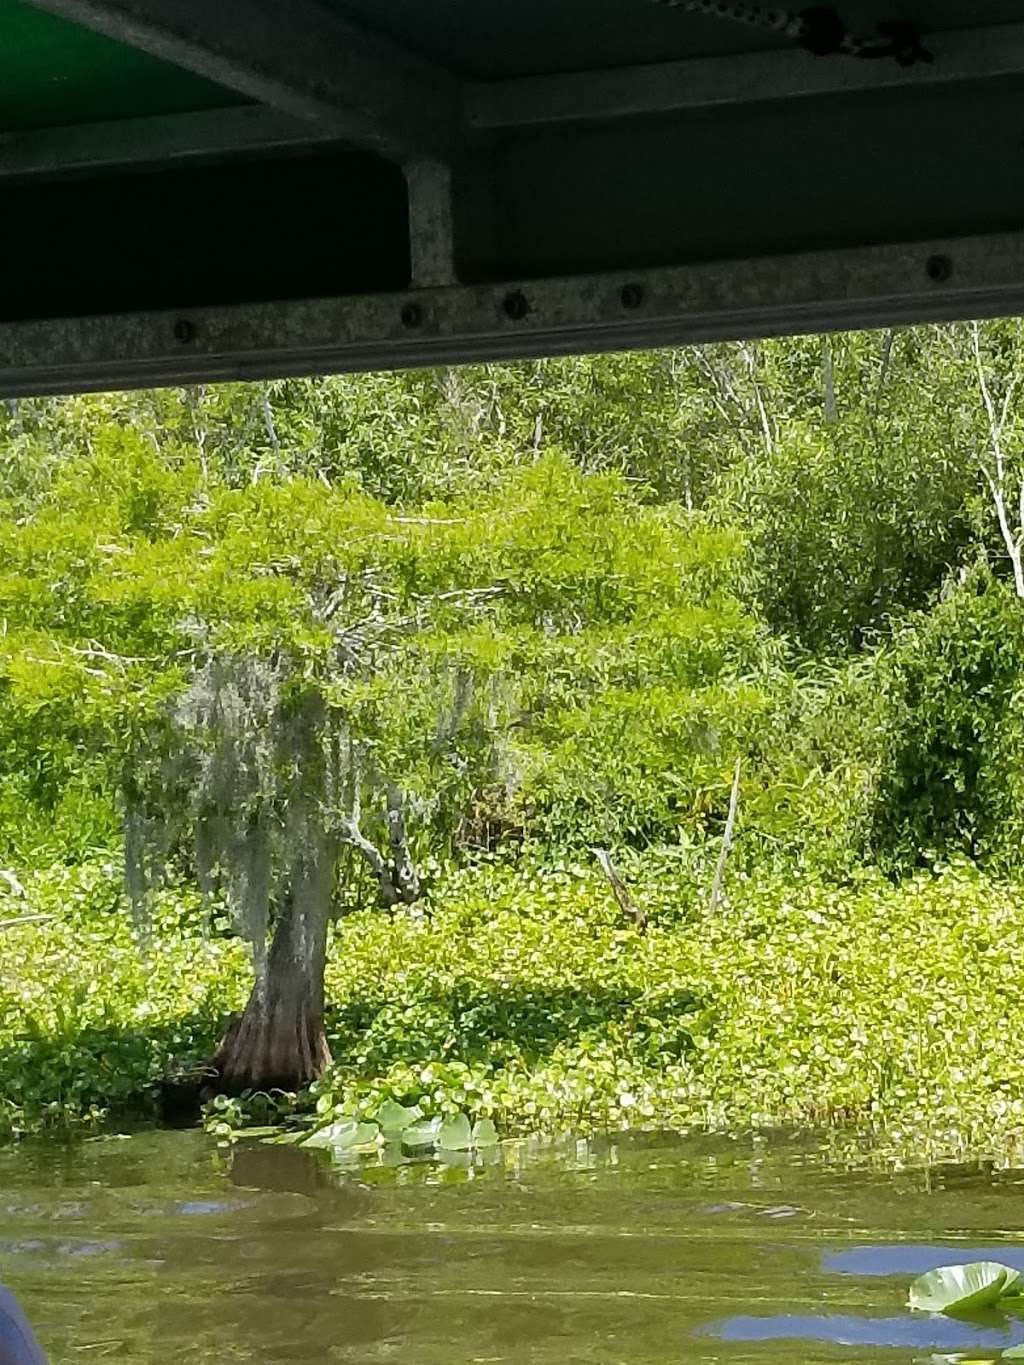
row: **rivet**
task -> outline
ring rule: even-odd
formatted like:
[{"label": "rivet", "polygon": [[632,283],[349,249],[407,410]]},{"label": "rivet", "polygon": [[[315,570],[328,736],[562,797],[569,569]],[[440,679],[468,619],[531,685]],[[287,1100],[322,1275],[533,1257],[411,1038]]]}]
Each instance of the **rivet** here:
[{"label": "rivet", "polygon": [[642,285],[635,283],[628,283],[621,288],[620,299],[622,307],[628,309],[635,309],[643,303],[644,291]]},{"label": "rivet", "polygon": [[175,340],[182,344],[187,344],[194,340],[196,333],[196,327],[189,319],[181,318],[175,321],[173,328],[173,335]]},{"label": "rivet", "polygon": [[929,257],[926,263],[926,272],[929,279],[937,283],[947,282],[951,279],[954,269],[952,258],[946,255],[939,254]]},{"label": "rivet", "polygon": [[527,297],[520,291],[512,291],[505,296],[502,302],[502,310],[509,319],[515,321],[520,321],[526,318],[530,311],[530,307]]}]

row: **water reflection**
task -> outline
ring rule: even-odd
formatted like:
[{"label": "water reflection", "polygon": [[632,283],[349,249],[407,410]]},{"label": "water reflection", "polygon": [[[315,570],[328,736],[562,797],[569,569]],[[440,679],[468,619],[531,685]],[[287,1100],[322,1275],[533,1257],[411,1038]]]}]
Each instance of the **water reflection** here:
[{"label": "water reflection", "polygon": [[1024,1338],[1024,1326],[999,1316],[970,1324],[903,1311],[911,1277],[949,1261],[992,1258],[1024,1267],[1024,1220],[1018,1172],[958,1169],[948,1181],[935,1173],[839,1168],[806,1138],[751,1139],[641,1135],[513,1143],[481,1161],[390,1166],[386,1158],[334,1168],[324,1154],[253,1142],[225,1152],[197,1133],[145,1133],[116,1144],[0,1150],[0,1275],[23,1299],[54,1362],[111,1358],[123,1365],[297,1361],[443,1365],[472,1360],[537,1365],[660,1365],[676,1359],[691,1365],[823,1365],[840,1357],[854,1365],[897,1365],[979,1349],[999,1350]]},{"label": "water reflection", "polygon": [[977,1348],[1005,1349],[1024,1341],[1024,1329],[994,1314],[985,1321],[963,1321],[941,1316],[912,1315],[908,1313],[897,1317],[876,1318],[847,1315],[780,1315],[768,1317],[736,1316],[709,1328],[708,1333],[722,1340],[736,1342],[815,1341],[847,1346],[958,1350]]},{"label": "water reflection", "polygon": [[826,1254],[822,1260],[823,1269],[833,1273],[858,1276],[888,1276],[915,1277],[945,1265],[984,1261],[996,1261],[1024,1272],[1024,1246],[1003,1243],[979,1247],[943,1246],[917,1244],[860,1246],[847,1250]]}]

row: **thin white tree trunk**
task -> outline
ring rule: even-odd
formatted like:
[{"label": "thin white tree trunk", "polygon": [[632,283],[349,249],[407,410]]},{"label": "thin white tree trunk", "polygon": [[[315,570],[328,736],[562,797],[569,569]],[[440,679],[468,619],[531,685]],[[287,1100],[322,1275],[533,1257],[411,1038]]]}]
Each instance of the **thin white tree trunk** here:
[{"label": "thin white tree trunk", "polygon": [[981,347],[980,325],[975,321],[971,326],[972,346],[978,382],[988,425],[991,456],[991,468],[983,458],[980,462],[982,473],[991,495],[1001,536],[1011,564],[1016,595],[1024,600],[1024,560],[1022,556],[1022,542],[1024,538],[1024,479],[1018,486],[1016,502],[1018,524],[1016,530],[1011,526],[1006,495],[1007,474],[1003,434],[1017,385],[1016,377],[1008,384],[1001,407],[998,411],[986,373]]},{"label": "thin white tree trunk", "polygon": [[722,894],[722,886],[727,858],[733,842],[738,809],[741,769],[741,759],[737,757],[727,818],[709,901],[709,912],[715,913],[719,907]]}]

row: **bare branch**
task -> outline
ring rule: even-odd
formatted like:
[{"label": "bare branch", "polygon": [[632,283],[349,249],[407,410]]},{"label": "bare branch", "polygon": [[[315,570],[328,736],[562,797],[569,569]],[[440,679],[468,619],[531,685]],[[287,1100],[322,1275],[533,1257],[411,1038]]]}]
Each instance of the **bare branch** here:
[{"label": "bare branch", "polygon": [[53,921],[57,917],[53,914],[34,914],[8,920],[0,921],[0,931],[14,928],[23,925]]},{"label": "bare branch", "polygon": [[634,903],[612,862],[610,855],[606,850],[595,847],[592,851],[604,875],[608,881],[620,909],[624,916],[633,920],[638,930],[642,932],[647,926],[647,917],[644,911]]},{"label": "bare branch", "polygon": [[1006,465],[1002,437],[1016,386],[1016,378],[1008,385],[1001,411],[997,413],[996,405],[986,372],[982,353],[980,324],[973,322],[970,330],[971,342],[979,388],[988,422],[990,445],[995,472],[988,468],[984,459],[979,459],[980,468],[991,495],[1002,539],[1012,567],[1016,596],[1024,600],[1024,562],[1022,558],[1022,539],[1024,535],[1024,481],[1018,489],[1018,526],[1016,535],[1010,524],[1006,501]]},{"label": "bare branch", "polygon": [[715,913],[720,905],[723,878],[727,857],[732,845],[737,815],[741,772],[741,759],[737,757],[727,818],[720,851],[709,900],[709,913]]},{"label": "bare branch", "polygon": [[351,815],[343,821],[339,833],[340,841],[357,851],[369,867],[378,884],[380,904],[389,909],[401,904],[410,905],[419,899],[421,889],[418,875],[408,847],[401,792],[395,784],[389,784],[387,791],[386,819],[390,853],[390,861],[360,829],[360,806],[357,778],[353,785]]},{"label": "bare branch", "polygon": [[712,383],[711,399],[721,418],[727,423],[731,423],[732,417],[723,400],[721,392],[721,387],[715,370],[708,359],[698,352],[698,363]]},{"label": "bare branch", "polygon": [[822,374],[824,397],[824,417],[827,424],[834,424],[838,418],[831,337],[827,334],[823,334],[821,341],[822,345]]},{"label": "bare branch", "polygon": [[389,864],[374,844],[361,831],[355,818],[351,818],[342,825],[339,836],[342,842],[351,846],[365,859],[378,883],[381,904],[386,908],[391,908],[399,903],[401,898],[395,884]]},{"label": "bare branch", "polygon": [[0,869],[0,881],[5,882],[8,888],[8,894],[20,898],[24,898],[27,894],[25,888],[13,872],[5,869]]},{"label": "bare branch", "polygon": [[387,799],[387,819],[389,840],[392,862],[392,879],[403,904],[412,904],[419,898],[420,892],[419,878],[408,847],[401,793],[395,784],[389,784]]},{"label": "bare branch", "polygon": [[1002,448],[1000,439],[1001,429],[992,394],[985,372],[981,349],[979,324],[975,321],[971,325],[972,344],[979,386],[988,420],[992,450],[994,458],[998,483],[1002,484],[1004,477],[1004,465]]},{"label": "bare branch", "polygon": [[466,518],[439,518],[420,516],[391,516],[387,518],[390,523],[400,525],[445,526],[462,525],[466,524]]},{"label": "bare branch", "polygon": [[878,421],[882,397],[890,373],[895,335],[893,329],[888,329],[884,335],[879,373],[869,417],[869,424],[876,452],[880,452],[881,445]]},{"label": "bare branch", "polygon": [[1020,381],[1020,375],[1015,373],[1009,380],[1000,413],[999,426],[1000,436],[1005,429],[1010,409]]},{"label": "bare branch", "polygon": [[766,451],[770,454],[773,450],[775,445],[775,438],[757,376],[757,351],[752,347],[741,345],[740,350],[746,362],[753,391],[755,403],[760,423]]},{"label": "bare branch", "polygon": [[266,387],[261,387],[259,396],[259,400],[266,432],[276,456],[280,455],[280,442],[276,430],[270,398]]}]

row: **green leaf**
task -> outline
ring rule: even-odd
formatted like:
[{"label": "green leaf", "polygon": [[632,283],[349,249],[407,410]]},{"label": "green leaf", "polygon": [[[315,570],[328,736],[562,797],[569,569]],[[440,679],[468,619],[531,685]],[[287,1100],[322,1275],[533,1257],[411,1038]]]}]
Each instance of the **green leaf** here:
[{"label": "green leaf", "polygon": [[461,1151],[468,1150],[472,1145],[472,1131],[469,1118],[461,1112],[443,1123],[439,1132],[438,1141],[440,1148],[449,1151]]},{"label": "green leaf", "polygon": [[380,1107],[374,1116],[386,1141],[399,1140],[408,1128],[422,1118],[422,1111],[419,1106],[405,1107],[392,1100],[387,1100]]},{"label": "green leaf", "polygon": [[442,1125],[441,1117],[436,1117],[429,1120],[412,1125],[405,1130],[402,1135],[402,1142],[405,1147],[413,1148],[422,1147],[432,1147],[436,1145]]},{"label": "green leaf", "polygon": [[302,1146],[318,1148],[328,1148],[334,1150],[345,1150],[374,1143],[378,1139],[379,1129],[375,1123],[360,1123],[352,1119],[344,1119],[316,1130],[305,1139]]},{"label": "green leaf", "polygon": [[910,1288],[909,1305],[912,1309],[935,1313],[964,1313],[991,1306],[1017,1286],[1021,1279],[1021,1273],[997,1262],[976,1262],[970,1264],[941,1267],[917,1278]]},{"label": "green leaf", "polygon": [[491,1119],[481,1119],[472,1128],[472,1147],[477,1148],[493,1147],[499,1143],[499,1136],[495,1125]]}]

